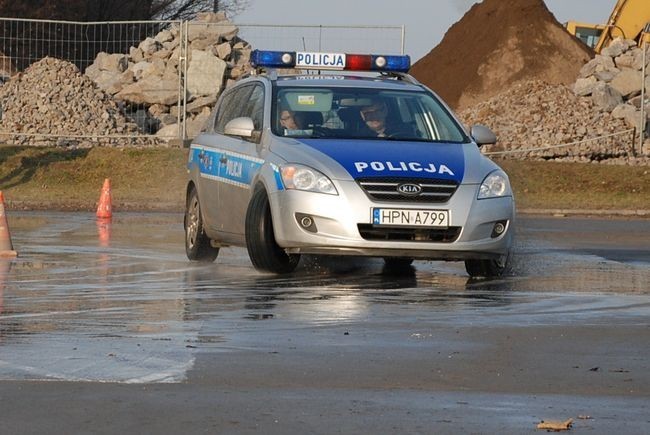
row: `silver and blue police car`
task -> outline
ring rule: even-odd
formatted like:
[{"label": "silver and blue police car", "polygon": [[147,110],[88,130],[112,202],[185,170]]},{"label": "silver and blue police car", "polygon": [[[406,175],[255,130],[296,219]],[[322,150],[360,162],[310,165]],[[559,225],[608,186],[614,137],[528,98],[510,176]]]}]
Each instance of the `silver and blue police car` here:
[{"label": "silver and blue police car", "polygon": [[[214,261],[221,246],[246,246],[255,269],[277,273],[294,271],[302,254],[382,257],[389,267],[409,266],[414,259],[464,261],[469,276],[499,276],[507,269],[513,240],[514,199],[507,175],[478,149],[481,145],[496,143],[496,136],[484,126],[475,126],[468,132],[435,94],[406,73],[410,66],[409,56],[349,55],[338,53],[254,51],[251,60],[256,72],[223,92],[204,131],[192,143],[189,154],[184,225],[187,257],[192,260]],[[279,75],[277,69],[302,70],[304,75]],[[348,71],[367,71],[355,75]]]}]

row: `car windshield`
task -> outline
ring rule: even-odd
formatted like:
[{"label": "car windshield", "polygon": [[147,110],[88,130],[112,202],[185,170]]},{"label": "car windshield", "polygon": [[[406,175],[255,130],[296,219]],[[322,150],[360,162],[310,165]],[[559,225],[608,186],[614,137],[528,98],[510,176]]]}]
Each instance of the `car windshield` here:
[{"label": "car windshield", "polygon": [[283,87],[277,88],[272,116],[274,133],[279,136],[302,138],[369,139],[464,143],[470,141],[461,128],[441,103],[432,95],[426,92],[336,87]]}]

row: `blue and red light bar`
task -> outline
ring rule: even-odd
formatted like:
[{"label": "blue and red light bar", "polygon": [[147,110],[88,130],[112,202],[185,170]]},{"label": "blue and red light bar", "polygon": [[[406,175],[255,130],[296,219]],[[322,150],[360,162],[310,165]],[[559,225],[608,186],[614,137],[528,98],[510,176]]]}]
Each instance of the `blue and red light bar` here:
[{"label": "blue and red light bar", "polygon": [[334,53],[306,52],[288,52],[276,51],[254,50],[251,54],[251,63],[253,67],[274,68],[285,68],[331,70],[364,71],[408,72],[410,66],[410,57],[406,55],[369,55]]}]

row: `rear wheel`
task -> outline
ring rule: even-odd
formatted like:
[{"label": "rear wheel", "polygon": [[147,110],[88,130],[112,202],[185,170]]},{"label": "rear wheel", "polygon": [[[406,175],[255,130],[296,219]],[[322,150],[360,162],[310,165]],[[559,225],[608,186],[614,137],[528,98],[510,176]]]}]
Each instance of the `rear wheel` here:
[{"label": "rear wheel", "polygon": [[193,261],[213,262],[217,257],[220,249],[212,246],[209,237],[205,234],[202,219],[200,203],[196,189],[193,187],[188,196],[184,218],[185,240],[185,245],[187,257]]},{"label": "rear wheel", "polygon": [[266,271],[274,273],[290,273],[296,268],[300,259],[300,255],[292,254],[287,254],[276,242],[274,235],[270,205],[266,192],[262,189],[258,189],[253,195],[247,211],[245,225],[246,239],[246,243],[249,256],[253,265],[257,270]]},{"label": "rear wheel", "polygon": [[497,259],[465,260],[465,267],[468,274],[472,277],[482,277],[489,278],[498,277],[504,275],[509,268],[511,255],[509,251],[507,254],[503,255]]}]

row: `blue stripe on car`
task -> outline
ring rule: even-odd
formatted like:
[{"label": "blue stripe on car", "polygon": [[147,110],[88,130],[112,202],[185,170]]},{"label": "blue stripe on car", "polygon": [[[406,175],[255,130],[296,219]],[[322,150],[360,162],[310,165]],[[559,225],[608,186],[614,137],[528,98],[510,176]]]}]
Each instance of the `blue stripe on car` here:
[{"label": "blue stripe on car", "polygon": [[196,164],[198,166],[201,176],[244,187],[250,187],[254,177],[259,171],[262,166],[261,160],[257,159],[253,159],[219,150],[208,149],[201,147],[192,147],[188,165]]},{"label": "blue stripe on car", "polygon": [[299,139],[300,142],[317,150],[333,159],[343,166],[354,179],[366,177],[397,177],[443,179],[451,180],[461,183],[464,176],[465,164],[462,144],[397,141],[327,139]]},{"label": "blue stripe on car", "polygon": [[277,190],[284,190],[284,184],[281,176],[280,169],[277,165],[273,164],[270,165],[273,171],[275,181]]}]

